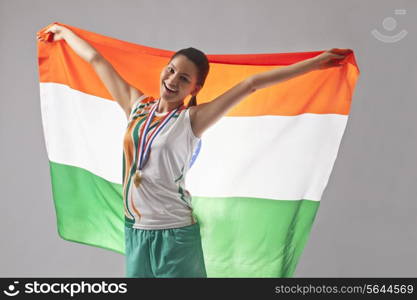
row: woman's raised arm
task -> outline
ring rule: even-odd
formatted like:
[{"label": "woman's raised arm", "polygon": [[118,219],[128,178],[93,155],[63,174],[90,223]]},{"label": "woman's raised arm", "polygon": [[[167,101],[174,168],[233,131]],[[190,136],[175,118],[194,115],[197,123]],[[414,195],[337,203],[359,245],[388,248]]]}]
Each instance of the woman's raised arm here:
[{"label": "woman's raised arm", "polygon": [[[123,79],[109,62],[91,45],[88,42],[81,38],[68,28],[57,24],[53,24],[44,31],[44,33],[53,32],[53,41],[64,39],[68,44],[82,59],[91,64],[99,77],[102,81],[114,100],[116,100],[125,113],[127,118],[129,117],[132,105],[137,98],[144,94],[143,92],[130,85]],[[47,42],[47,41],[38,35],[38,40]]]},{"label": "woman's raised arm", "polygon": [[342,66],[341,61],[349,54],[353,51],[349,49],[340,49],[335,48],[326,51],[315,57],[301,61],[285,67],[277,68],[250,76],[237,84],[213,100],[190,108],[190,115],[193,132],[197,137],[201,137],[203,132],[215,123],[233,107],[241,101],[247,96],[259,89],[267,87],[311,71],[315,70]]}]

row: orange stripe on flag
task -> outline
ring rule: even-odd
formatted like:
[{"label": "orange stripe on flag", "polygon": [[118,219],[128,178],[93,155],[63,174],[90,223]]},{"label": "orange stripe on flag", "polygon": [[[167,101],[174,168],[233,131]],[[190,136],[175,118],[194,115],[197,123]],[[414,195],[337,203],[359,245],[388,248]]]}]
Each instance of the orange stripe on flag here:
[{"label": "orange stripe on flag", "polygon": [[[356,81],[359,75],[359,70],[352,51],[345,60],[345,65],[340,68],[334,68],[313,71],[255,92],[250,95],[229,111],[225,116],[284,115],[289,116],[307,113],[348,115],[351,101]],[[174,52],[127,42],[84,30],[73,26],[55,22],[60,25],[65,26],[90,43],[107,59],[125,80],[145,93],[159,98],[160,72]],[[275,68],[292,64],[317,55],[324,51],[315,52],[248,54],[215,54],[207,55],[210,62],[210,71],[204,86],[198,95],[198,103],[209,102],[248,76]],[[51,82],[64,84],[76,90],[103,98],[113,100],[111,96],[89,63],[80,58],[63,40],[53,43],[38,42],[39,72],[40,82]],[[69,64],[60,59],[64,57]],[[37,33],[42,35],[41,30]]]}]

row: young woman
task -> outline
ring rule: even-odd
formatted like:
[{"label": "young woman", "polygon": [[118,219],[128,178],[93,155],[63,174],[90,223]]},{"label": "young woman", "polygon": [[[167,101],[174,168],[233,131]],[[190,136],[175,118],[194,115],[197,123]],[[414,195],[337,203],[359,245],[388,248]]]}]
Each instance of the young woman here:
[{"label": "young woman", "polygon": [[[110,93],[126,114],[128,122],[125,134],[123,160],[123,196],[125,213],[126,277],[207,277],[202,249],[199,224],[192,215],[191,196],[185,187],[185,179],[195,147],[205,130],[214,124],[234,106],[255,91],[313,70],[341,66],[341,62],[351,50],[334,48],[315,57],[284,67],[253,75],[243,80],[221,95],[209,102],[197,105],[196,96],[203,86],[209,70],[209,61],[204,53],[192,47],[180,50],[172,56],[160,74],[160,94],[157,99],[128,84],[96,49],[69,29],[53,23],[44,31],[53,33],[52,41],[65,40],[69,45],[81,58],[90,63]],[[184,106],[184,99],[192,95],[187,107]],[[48,42],[43,38],[38,35],[38,40]]]}]

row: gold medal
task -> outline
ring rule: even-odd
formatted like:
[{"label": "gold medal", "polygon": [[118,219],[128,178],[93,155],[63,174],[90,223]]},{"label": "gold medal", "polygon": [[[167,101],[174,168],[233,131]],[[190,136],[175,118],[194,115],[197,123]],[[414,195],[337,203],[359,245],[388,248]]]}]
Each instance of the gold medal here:
[{"label": "gold medal", "polygon": [[134,183],[137,188],[140,184],[142,179],[141,172],[140,170],[136,170],[134,178]]}]

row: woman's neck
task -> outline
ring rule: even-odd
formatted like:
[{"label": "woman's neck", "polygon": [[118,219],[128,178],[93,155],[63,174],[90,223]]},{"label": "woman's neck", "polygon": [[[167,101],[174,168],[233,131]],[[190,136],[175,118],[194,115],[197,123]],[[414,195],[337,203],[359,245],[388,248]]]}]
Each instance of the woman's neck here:
[{"label": "woman's neck", "polygon": [[159,105],[156,110],[158,114],[159,113],[165,113],[170,111],[176,108],[182,104],[183,104],[183,101],[177,102],[168,102],[164,100],[162,99],[164,98],[160,98]]}]

